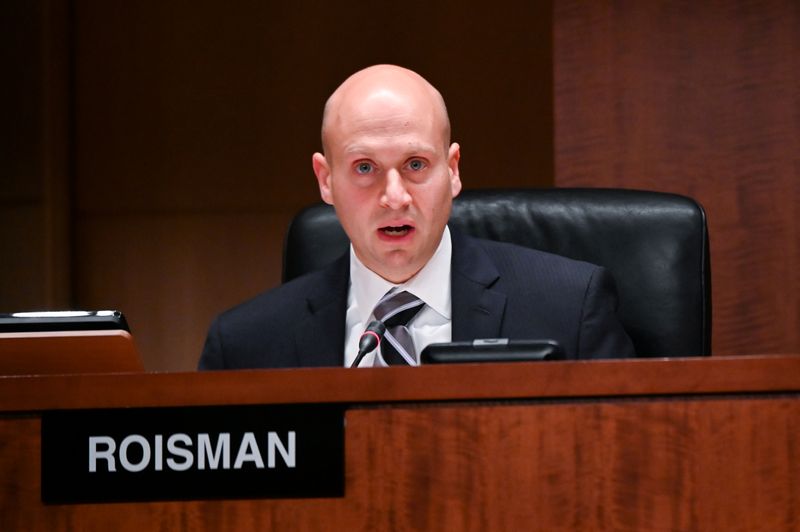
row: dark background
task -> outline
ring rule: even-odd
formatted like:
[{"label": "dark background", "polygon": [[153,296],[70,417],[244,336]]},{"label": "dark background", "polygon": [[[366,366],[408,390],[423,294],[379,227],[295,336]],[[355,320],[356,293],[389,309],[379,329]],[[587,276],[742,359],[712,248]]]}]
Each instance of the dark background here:
[{"label": "dark background", "polygon": [[0,312],[49,308],[117,308],[126,313],[148,370],[194,369],[210,319],[220,311],[279,282],[283,231],[292,214],[319,198],[309,159],[319,147],[319,119],[326,96],[351,72],[377,62],[397,63],[418,71],[441,90],[450,108],[454,139],[462,145],[462,180],[468,188],[530,186],[615,186],[676,192],[696,197],[707,209],[711,230],[715,355],[800,351],[800,222],[800,4],[793,1],[632,1],[526,0],[370,3],[302,0],[289,4],[269,1],[111,2],[80,0],[9,0],[0,7],[0,58],[3,117],[0,127]]}]

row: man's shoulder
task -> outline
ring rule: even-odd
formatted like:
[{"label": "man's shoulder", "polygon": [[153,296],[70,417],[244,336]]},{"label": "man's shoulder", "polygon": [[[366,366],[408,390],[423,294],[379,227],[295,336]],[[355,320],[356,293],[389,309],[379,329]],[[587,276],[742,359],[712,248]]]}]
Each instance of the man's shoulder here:
[{"label": "man's shoulder", "polygon": [[496,266],[502,270],[512,270],[517,272],[521,269],[526,272],[535,271],[540,274],[557,275],[568,273],[572,275],[590,276],[600,267],[594,264],[545,251],[511,243],[466,236],[467,241],[471,244],[478,247],[489,256]]}]

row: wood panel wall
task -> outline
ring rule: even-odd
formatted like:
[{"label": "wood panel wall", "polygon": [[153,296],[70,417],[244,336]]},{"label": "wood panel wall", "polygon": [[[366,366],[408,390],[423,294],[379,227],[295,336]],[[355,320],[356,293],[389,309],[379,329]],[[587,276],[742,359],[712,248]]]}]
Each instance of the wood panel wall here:
[{"label": "wood panel wall", "polygon": [[662,0],[653,2],[556,0],[554,11],[554,82],[556,186],[608,186],[652,189],[692,195],[706,207],[710,226],[714,324],[712,348],[715,355],[761,352],[796,352],[800,346],[800,98],[800,4],[792,0],[691,2]]},{"label": "wood panel wall", "polygon": [[0,312],[69,306],[70,285],[69,268],[70,241],[69,232],[69,87],[68,14],[62,1],[44,1],[10,0],[4,3],[0,20],[0,68],[4,74],[0,90],[0,105],[3,110],[0,126]]}]

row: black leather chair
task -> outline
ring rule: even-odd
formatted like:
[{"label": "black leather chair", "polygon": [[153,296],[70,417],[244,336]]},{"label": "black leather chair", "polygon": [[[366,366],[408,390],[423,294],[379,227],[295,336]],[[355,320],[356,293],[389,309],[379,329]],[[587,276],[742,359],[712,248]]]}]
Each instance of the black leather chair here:
[{"label": "black leather chair", "polygon": [[[481,190],[465,191],[454,202],[450,225],[474,236],[518,244],[601,265],[610,270],[616,280],[620,299],[619,315],[635,346],[638,356],[648,357],[709,355],[711,335],[711,288],[708,235],[705,212],[697,202],[684,196],[655,192],[617,189],[554,189]],[[321,203],[303,210],[292,222],[286,237],[284,253],[284,280],[321,268],[346,251],[348,240],[330,206]]]}]

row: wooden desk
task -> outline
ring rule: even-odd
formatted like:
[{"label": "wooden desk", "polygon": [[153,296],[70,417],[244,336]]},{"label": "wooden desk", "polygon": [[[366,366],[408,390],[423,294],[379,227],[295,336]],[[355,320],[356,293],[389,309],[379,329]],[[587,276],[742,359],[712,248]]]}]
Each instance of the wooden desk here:
[{"label": "wooden desk", "polygon": [[[725,358],[542,363],[371,369],[322,369],[160,374],[0,377],[0,530],[506,530],[770,530],[800,530],[800,356],[755,356]],[[40,412],[59,409],[201,405],[317,403],[348,403],[345,440],[346,497],[333,499],[206,501],[45,506],[40,501]]]}]

